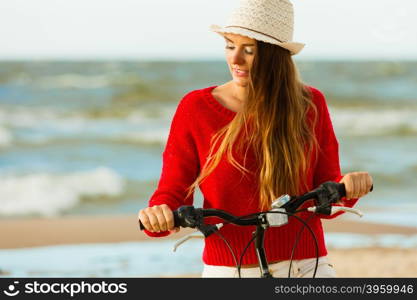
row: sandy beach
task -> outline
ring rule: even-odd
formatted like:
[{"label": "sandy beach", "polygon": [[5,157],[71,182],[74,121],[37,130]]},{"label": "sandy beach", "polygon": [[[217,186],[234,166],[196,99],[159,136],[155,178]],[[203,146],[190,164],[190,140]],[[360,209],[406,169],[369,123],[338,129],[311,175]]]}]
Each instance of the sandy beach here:
[{"label": "sandy beach", "polygon": [[[72,216],[56,218],[10,219],[0,220],[0,249],[9,249],[56,245],[91,243],[112,243],[132,241],[150,241],[151,239],[137,229],[136,215],[121,215],[119,216]],[[334,249],[329,248],[329,256],[336,269],[339,277],[417,277],[417,249],[387,248],[378,247],[362,248]],[[341,218],[336,221],[323,220],[325,232],[344,233],[355,233],[372,235],[383,234],[400,234],[406,237],[416,235],[417,228],[350,221]],[[192,231],[182,229],[180,233],[160,239],[176,239]],[[199,274],[190,274],[186,276],[195,277]]]}]

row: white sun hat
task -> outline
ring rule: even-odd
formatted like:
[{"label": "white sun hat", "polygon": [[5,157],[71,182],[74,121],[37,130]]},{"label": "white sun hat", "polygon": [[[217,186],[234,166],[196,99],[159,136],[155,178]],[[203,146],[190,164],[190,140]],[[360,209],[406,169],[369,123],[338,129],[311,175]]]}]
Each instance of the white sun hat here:
[{"label": "white sun hat", "polygon": [[292,3],[287,0],[241,0],[239,5],[232,13],[224,26],[214,25],[209,26],[211,30],[222,35],[225,33],[232,33],[246,36],[258,40],[280,46],[290,51],[291,55],[297,54],[304,48],[305,44],[292,41],[293,37],[294,17],[293,7]]}]

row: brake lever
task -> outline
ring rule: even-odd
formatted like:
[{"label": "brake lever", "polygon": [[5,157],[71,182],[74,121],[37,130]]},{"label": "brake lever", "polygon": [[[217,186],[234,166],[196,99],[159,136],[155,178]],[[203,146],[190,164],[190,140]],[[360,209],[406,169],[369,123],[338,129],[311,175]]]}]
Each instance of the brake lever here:
[{"label": "brake lever", "polygon": [[181,245],[187,241],[192,238],[204,238],[204,235],[199,231],[195,231],[197,232],[193,232],[180,239],[176,241],[173,247],[173,252],[176,252],[177,248]]},{"label": "brake lever", "polygon": [[[176,241],[173,248],[173,252],[175,252],[176,251],[178,247],[187,241],[192,238],[203,238],[207,237],[206,233],[202,232],[201,229],[191,233]],[[221,223],[216,224],[212,225],[211,226],[211,233],[220,229],[225,224]]]},{"label": "brake lever", "polygon": [[[364,215],[363,212],[357,209],[348,207],[338,206],[332,206],[330,210],[330,214],[328,215],[332,215],[336,213],[341,211],[348,212],[353,214],[357,214],[360,218],[361,217]],[[307,211],[315,213],[319,207],[315,206],[311,207],[309,207],[308,206]]]}]

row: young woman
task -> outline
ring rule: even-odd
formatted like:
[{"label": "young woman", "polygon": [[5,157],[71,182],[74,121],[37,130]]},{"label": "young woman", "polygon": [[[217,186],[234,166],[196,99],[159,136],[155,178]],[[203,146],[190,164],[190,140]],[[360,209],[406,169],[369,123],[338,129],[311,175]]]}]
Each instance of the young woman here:
[{"label": "young woman", "polygon": [[[163,167],[158,186],[149,202],[149,207],[139,211],[139,218],[146,228],[145,232],[152,237],[165,236],[180,229],[174,228],[172,211],[183,205],[191,205],[193,201],[193,191],[198,185],[204,197],[204,208],[222,209],[236,215],[245,215],[268,209],[273,200],[283,194],[298,195],[311,190],[326,181],[344,182],[347,193],[342,205],[352,207],[359,198],[367,194],[372,184],[372,177],[366,172],[355,172],[342,175],[339,163],[338,144],[332,125],[324,95],[317,89],[301,82],[291,56],[303,49],[304,44],[292,42],[293,26],[293,6],[288,0],[245,0],[233,13],[227,25],[223,27],[213,25],[212,30],[222,35],[226,44],[226,61],[233,79],[223,84],[193,91],[184,96],[178,107],[173,119],[167,144],[163,154]],[[265,248],[273,277],[287,277],[291,249],[302,224],[291,218],[286,226],[269,228],[265,236]],[[203,258],[204,266],[203,277],[232,277],[237,275],[232,256],[223,241],[215,234],[205,239]],[[295,252],[292,277],[311,277],[314,269],[316,254],[312,238],[308,231],[304,229]],[[309,222],[318,240],[320,258],[316,277],[336,277],[335,271],[328,260],[321,221],[325,216],[304,212],[301,217]],[[230,244],[238,256],[251,238],[254,228],[227,224],[220,231]],[[260,277],[255,250],[252,246],[243,258],[242,276]]]}]

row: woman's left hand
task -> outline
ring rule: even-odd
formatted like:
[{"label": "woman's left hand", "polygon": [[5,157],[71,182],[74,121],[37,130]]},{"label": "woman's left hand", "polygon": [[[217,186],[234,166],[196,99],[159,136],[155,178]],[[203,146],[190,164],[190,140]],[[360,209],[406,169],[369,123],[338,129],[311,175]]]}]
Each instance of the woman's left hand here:
[{"label": "woman's left hand", "polygon": [[370,192],[371,187],[373,184],[373,180],[371,176],[366,172],[354,172],[348,173],[338,182],[345,184],[346,194],[346,199],[358,198],[362,197]]}]

